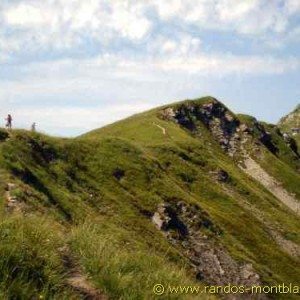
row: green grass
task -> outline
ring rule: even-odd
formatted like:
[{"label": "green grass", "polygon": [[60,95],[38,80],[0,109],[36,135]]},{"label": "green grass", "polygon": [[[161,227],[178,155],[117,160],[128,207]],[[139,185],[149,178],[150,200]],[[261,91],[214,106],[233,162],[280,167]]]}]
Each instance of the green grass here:
[{"label": "green grass", "polygon": [[[160,231],[156,229],[149,217],[161,202],[180,200],[197,205],[223,233],[216,238],[238,262],[251,262],[266,284],[299,282],[300,272],[295,266],[300,261],[288,255],[270,237],[264,224],[259,221],[253,212],[247,210],[243,203],[248,202],[263,213],[270,223],[279,225],[281,231],[288,239],[300,245],[299,219],[286,209],[278,205],[278,200],[258,183],[246,176],[222,150],[204,125],[199,123],[197,129],[201,136],[193,135],[174,122],[162,120],[158,115],[159,108],[130,118],[74,139],[60,139],[24,131],[14,131],[8,141],[5,136],[0,143],[0,187],[2,208],[0,227],[1,240],[0,261],[2,272],[0,280],[0,295],[4,298],[29,299],[33,297],[77,299],[81,296],[70,290],[66,282],[68,271],[62,261],[59,248],[68,245],[70,253],[89,277],[92,283],[112,299],[151,299],[153,285],[157,283],[170,284],[197,284],[181,248],[172,246]],[[277,157],[266,151],[261,164],[290,191],[300,196],[299,176],[296,170],[299,163],[274,129],[272,135],[280,151]],[[25,205],[23,214],[8,214],[5,210],[5,187],[8,182],[16,183],[15,196]],[[230,182],[225,185],[231,193],[225,192],[223,184],[216,182],[213,173],[221,168],[230,174]],[[200,100],[177,103],[175,107],[189,103],[200,105],[212,101],[211,96]],[[252,117],[238,116],[242,122],[253,122]],[[167,130],[166,136],[155,124],[162,126]],[[11,276],[15,267],[19,267],[16,276]],[[117,179],[116,172],[122,174]]]},{"label": "green grass", "polygon": [[0,294],[2,299],[31,299],[35,297],[42,299],[46,298],[65,299],[69,299],[72,295],[71,291],[63,286],[66,274],[65,270],[58,252],[58,249],[63,246],[64,242],[59,225],[55,225],[52,221],[43,217],[29,216],[25,218],[18,216],[2,218],[0,225],[0,235],[1,239],[0,250]]},{"label": "green grass", "polygon": [[[72,248],[87,271],[93,279],[96,286],[102,290],[113,299],[149,299],[154,298],[153,291],[154,284],[163,284],[167,286],[170,282],[175,285],[197,285],[197,283],[188,276],[183,262],[174,257],[174,253],[155,250],[149,251],[149,247],[139,238],[133,239],[131,235],[125,230],[118,227],[105,224],[99,226],[95,220],[92,224],[88,223],[75,228],[72,231],[70,243]],[[172,297],[167,295],[161,299],[168,299]],[[173,296],[172,299],[181,298]],[[205,299],[209,297],[202,297]]]},{"label": "green grass", "polygon": [[[281,119],[278,125],[280,129],[284,132],[289,133],[287,134],[292,134],[291,128],[299,128],[300,126],[300,104],[298,104],[296,108],[289,114]],[[293,137],[297,143],[299,150],[300,148],[300,134],[298,134],[294,136]]]}]

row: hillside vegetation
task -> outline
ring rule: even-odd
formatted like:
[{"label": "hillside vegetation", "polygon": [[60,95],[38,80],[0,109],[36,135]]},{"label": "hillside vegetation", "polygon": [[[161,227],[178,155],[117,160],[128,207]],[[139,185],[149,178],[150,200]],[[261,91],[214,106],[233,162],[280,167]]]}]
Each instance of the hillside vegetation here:
[{"label": "hillside vegetation", "polygon": [[[19,130],[0,132],[0,191],[1,195],[0,250],[0,299],[154,299],[153,286],[159,283],[166,285],[224,285],[228,283],[250,285],[298,284],[300,277],[300,223],[299,219],[300,179],[300,161],[298,151],[285,141],[278,127],[260,122],[249,116],[235,114],[214,98],[208,97],[168,105],[132,117],[73,139],[61,139]],[[165,295],[161,299],[182,299],[182,295]],[[201,295],[201,299],[213,299],[220,295]],[[280,300],[285,295],[270,295]],[[290,295],[290,299],[297,299],[297,295]],[[185,295],[186,300],[195,298]]]},{"label": "hillside vegetation", "polygon": [[[287,133],[293,137],[296,141],[298,145],[300,148],[300,103],[293,111],[281,119],[278,125],[281,129],[282,131]],[[296,129],[298,129],[299,131],[298,133],[292,131]]]}]

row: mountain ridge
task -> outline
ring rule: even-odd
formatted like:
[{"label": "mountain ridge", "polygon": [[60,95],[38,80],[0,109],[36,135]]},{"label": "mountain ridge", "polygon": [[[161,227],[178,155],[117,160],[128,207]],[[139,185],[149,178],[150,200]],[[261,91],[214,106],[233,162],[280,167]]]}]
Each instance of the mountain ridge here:
[{"label": "mountain ridge", "polygon": [[[71,286],[64,258],[66,248],[69,257],[76,262],[93,287],[106,297],[114,299],[147,299],[153,297],[152,287],[159,282],[172,285],[197,284],[223,285],[227,283],[249,285],[290,283],[297,284],[300,274],[298,269],[300,250],[299,219],[297,215],[300,196],[299,152],[285,140],[281,131],[277,126],[259,122],[251,117],[235,114],[212,96],[195,100],[187,100],[148,111],[73,139],[60,139],[23,131],[13,131],[10,135],[1,130],[0,157],[2,202],[3,211],[0,234],[10,247],[0,246],[0,266],[3,266],[0,283],[1,297],[21,297],[21,290],[26,290],[28,298],[40,295],[47,298],[75,297],[81,299],[82,295]],[[28,253],[26,263],[21,263],[24,253]],[[22,238],[18,229],[21,223],[24,233]],[[14,272],[16,264],[21,266]],[[36,255],[36,263],[31,262]],[[274,295],[280,300],[282,295]]]}]

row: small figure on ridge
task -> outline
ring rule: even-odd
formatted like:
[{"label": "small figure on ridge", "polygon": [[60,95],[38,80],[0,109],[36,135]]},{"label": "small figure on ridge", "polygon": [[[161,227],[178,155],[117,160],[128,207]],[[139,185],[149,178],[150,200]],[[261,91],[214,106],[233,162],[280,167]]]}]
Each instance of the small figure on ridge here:
[{"label": "small figure on ridge", "polygon": [[11,115],[9,113],[6,119],[7,123],[6,124],[6,128],[9,130],[13,129],[12,128],[12,120],[13,120]]},{"label": "small figure on ridge", "polygon": [[31,130],[32,132],[36,132],[36,123],[34,122],[31,126]]}]

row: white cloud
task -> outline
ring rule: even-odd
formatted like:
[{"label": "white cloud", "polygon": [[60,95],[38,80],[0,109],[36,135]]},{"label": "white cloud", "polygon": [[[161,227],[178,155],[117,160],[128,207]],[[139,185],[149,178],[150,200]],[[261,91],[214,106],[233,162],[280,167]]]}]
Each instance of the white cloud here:
[{"label": "white cloud", "polygon": [[[179,82],[186,82],[190,77],[199,79],[206,78],[213,80],[230,75],[249,76],[282,74],[300,69],[300,59],[290,58],[281,59],[268,56],[234,56],[230,54],[213,54],[195,53],[191,56],[183,56],[174,52],[163,57],[159,56],[145,59],[138,59],[112,55],[106,55],[91,59],[81,60],[67,60],[52,62],[35,63],[17,66],[12,72],[16,71],[22,75],[18,80],[0,80],[1,87],[0,94],[0,103],[8,108],[12,106],[21,106],[29,102],[36,101],[38,106],[48,99],[55,99],[56,102],[73,99],[84,99],[85,104],[89,105],[98,101],[115,101],[119,102],[131,100],[136,101],[143,92],[143,87],[148,86],[154,87],[163,85],[168,86],[172,81],[175,85]],[[154,95],[147,91],[148,100]],[[101,95],[100,99],[94,95]]]},{"label": "white cloud", "polygon": [[97,1],[90,0],[86,1],[79,1],[65,2],[59,1],[59,5],[61,13],[62,23],[69,23],[70,29],[77,30],[86,28],[88,30],[96,30],[105,22],[107,22],[107,15],[105,9],[103,5],[103,1]]},{"label": "white cloud", "polygon": [[173,56],[179,56],[183,57],[195,55],[197,53],[201,50],[202,41],[198,38],[196,38],[188,34],[177,34],[176,38],[171,38],[160,35],[153,39],[152,43],[149,44],[147,49],[152,56],[158,56],[159,54],[163,55],[167,55],[168,57]]},{"label": "white cloud", "polygon": [[[213,82],[223,76],[235,75],[280,74],[300,68],[299,59],[291,58],[282,59],[266,56],[237,56],[222,53],[206,54],[201,51],[200,41],[194,42],[192,38],[184,37],[178,41],[174,41],[176,47],[165,53],[150,57],[138,59],[121,55],[103,55],[96,58],[80,60],[68,60],[34,63],[16,66],[14,70],[23,75],[17,80],[0,80],[0,103],[2,112],[13,112],[16,126],[28,128],[32,122],[37,122],[39,130],[54,134],[72,135],[84,132],[158,105],[165,101],[176,98],[203,94],[203,81],[208,79]],[[187,40],[183,44],[192,44],[197,46],[195,51],[188,51],[186,55],[176,51],[177,47],[181,49],[180,40]],[[171,38],[164,41],[173,41]]]},{"label": "white cloud", "polygon": [[[29,86],[33,94],[37,92],[43,94],[49,94],[53,95],[54,91],[51,88],[51,82],[55,79],[54,85],[57,89],[57,94],[64,90],[71,90],[75,96],[77,92],[77,88],[87,90],[96,86],[101,88],[101,82],[110,81],[113,87],[115,80],[140,82],[163,81],[165,77],[176,75],[182,77],[190,75],[218,77],[235,74],[240,75],[282,74],[283,73],[298,70],[300,67],[300,59],[291,57],[281,58],[277,58],[270,56],[262,56],[252,55],[236,56],[232,54],[213,53],[209,54],[199,51],[194,52],[190,51],[185,55],[176,51],[163,53],[159,55],[139,58],[120,55],[101,55],[97,57],[89,59],[74,60],[70,59],[28,64],[17,66],[15,70],[22,74],[23,81],[27,83],[19,87],[15,92],[22,93]],[[4,95],[0,92],[0,100]]]},{"label": "white cloud", "polygon": [[[54,49],[68,49],[82,44],[88,39],[101,42],[103,44],[108,44],[112,39],[126,38],[134,42],[144,38],[148,34],[151,29],[152,24],[145,14],[145,6],[130,1],[88,0],[84,1],[78,0],[67,1],[63,0],[22,0],[18,4],[13,3],[4,7],[0,13],[0,20],[2,19],[2,27],[0,30],[0,38],[5,40],[6,48],[17,51],[25,46],[25,50]],[[8,36],[3,33],[6,28],[14,29],[13,34]],[[5,50],[2,43],[1,50]]]},{"label": "white cloud", "polygon": [[131,5],[126,1],[123,2],[117,1],[112,3],[113,8],[111,18],[111,27],[122,34],[122,36],[127,37],[134,40],[138,40],[144,37],[149,31],[151,27],[151,22],[147,18],[143,16],[142,9],[144,7],[137,5]]},{"label": "white cloud", "polygon": [[183,2],[181,0],[177,0],[161,1],[158,0],[153,2],[157,9],[159,14],[162,19],[168,19],[179,15],[183,12],[185,7],[184,6]]},{"label": "white cloud", "polygon": [[201,29],[215,29],[221,31],[232,31],[244,34],[265,34],[268,32],[282,32],[286,31],[290,20],[290,16],[298,11],[299,7],[299,0],[284,0],[284,7],[281,0],[247,0],[243,1],[237,0],[200,0],[196,1],[192,0],[176,0],[164,1],[156,0],[152,2],[161,18],[165,20],[175,19],[195,25]]},{"label": "white cloud", "polygon": [[300,11],[300,1],[298,0],[286,0],[285,2],[285,6],[288,11],[289,14],[294,14]]},{"label": "white cloud", "polygon": [[161,48],[164,53],[168,53],[173,52],[175,51],[177,47],[177,43],[175,41],[167,39],[168,40],[166,40],[162,43]]},{"label": "white cloud", "polygon": [[[0,62],[1,66],[0,91],[1,113],[12,111],[17,126],[28,128],[33,121],[37,122],[39,129],[55,134],[71,134],[84,132],[175,98],[199,95],[206,92],[204,80],[214,86],[218,80],[224,82],[233,75],[237,77],[281,74],[300,70],[300,59],[283,53],[280,58],[271,52],[259,55],[252,52],[253,41],[268,43],[278,50],[284,44],[300,42],[299,24],[295,21],[300,11],[300,0],[136,0],[30,0],[4,1],[0,0]],[[237,54],[230,40],[240,38],[241,46],[238,50],[248,54]],[[222,46],[233,51],[224,52]],[[216,39],[210,46],[209,42],[212,38]],[[217,47],[208,52],[211,46]]]},{"label": "white cloud", "polygon": [[240,19],[246,16],[258,6],[258,1],[256,0],[245,1],[231,0],[221,0],[216,4],[216,8],[219,15],[220,20],[226,22],[230,21],[230,22],[237,19]]},{"label": "white cloud", "polygon": [[31,4],[21,3],[15,7],[11,7],[4,12],[4,18],[7,24],[13,26],[29,28],[33,27],[46,26],[53,25],[56,21],[57,16],[51,7],[47,6],[41,5],[41,3]]},{"label": "white cloud", "polygon": [[279,74],[284,72],[298,69],[300,65],[300,61],[293,59],[286,59],[282,60],[278,59],[254,56],[236,57],[231,55],[219,56],[212,56],[201,55],[187,59],[177,58],[172,58],[168,60],[157,61],[156,66],[161,69],[167,71],[183,71],[189,73],[200,73],[218,76],[224,76],[230,74],[239,74],[243,75],[248,74]]},{"label": "white cloud", "polygon": [[[93,45],[97,43],[101,45],[101,50],[108,51],[110,46],[115,42],[120,46],[120,40],[126,39],[132,43],[136,43],[142,41],[146,44],[155,44],[155,19],[151,19],[149,11],[154,9],[159,14],[161,27],[170,20],[182,26],[180,30],[173,32],[179,37],[185,31],[184,26],[192,26],[201,32],[210,29],[220,32],[228,31],[232,33],[262,37],[267,40],[269,35],[286,34],[296,30],[292,20],[300,10],[299,0],[210,0],[170,0],[166,1],[158,0],[140,0],[136,1],[118,0],[19,0],[3,5],[0,11],[0,51],[15,54],[45,52],[53,51],[74,50],[87,45],[87,41]],[[175,50],[174,41],[169,40],[159,48],[166,52]],[[190,46],[186,46],[189,52]],[[182,53],[186,52],[182,49]]]}]

